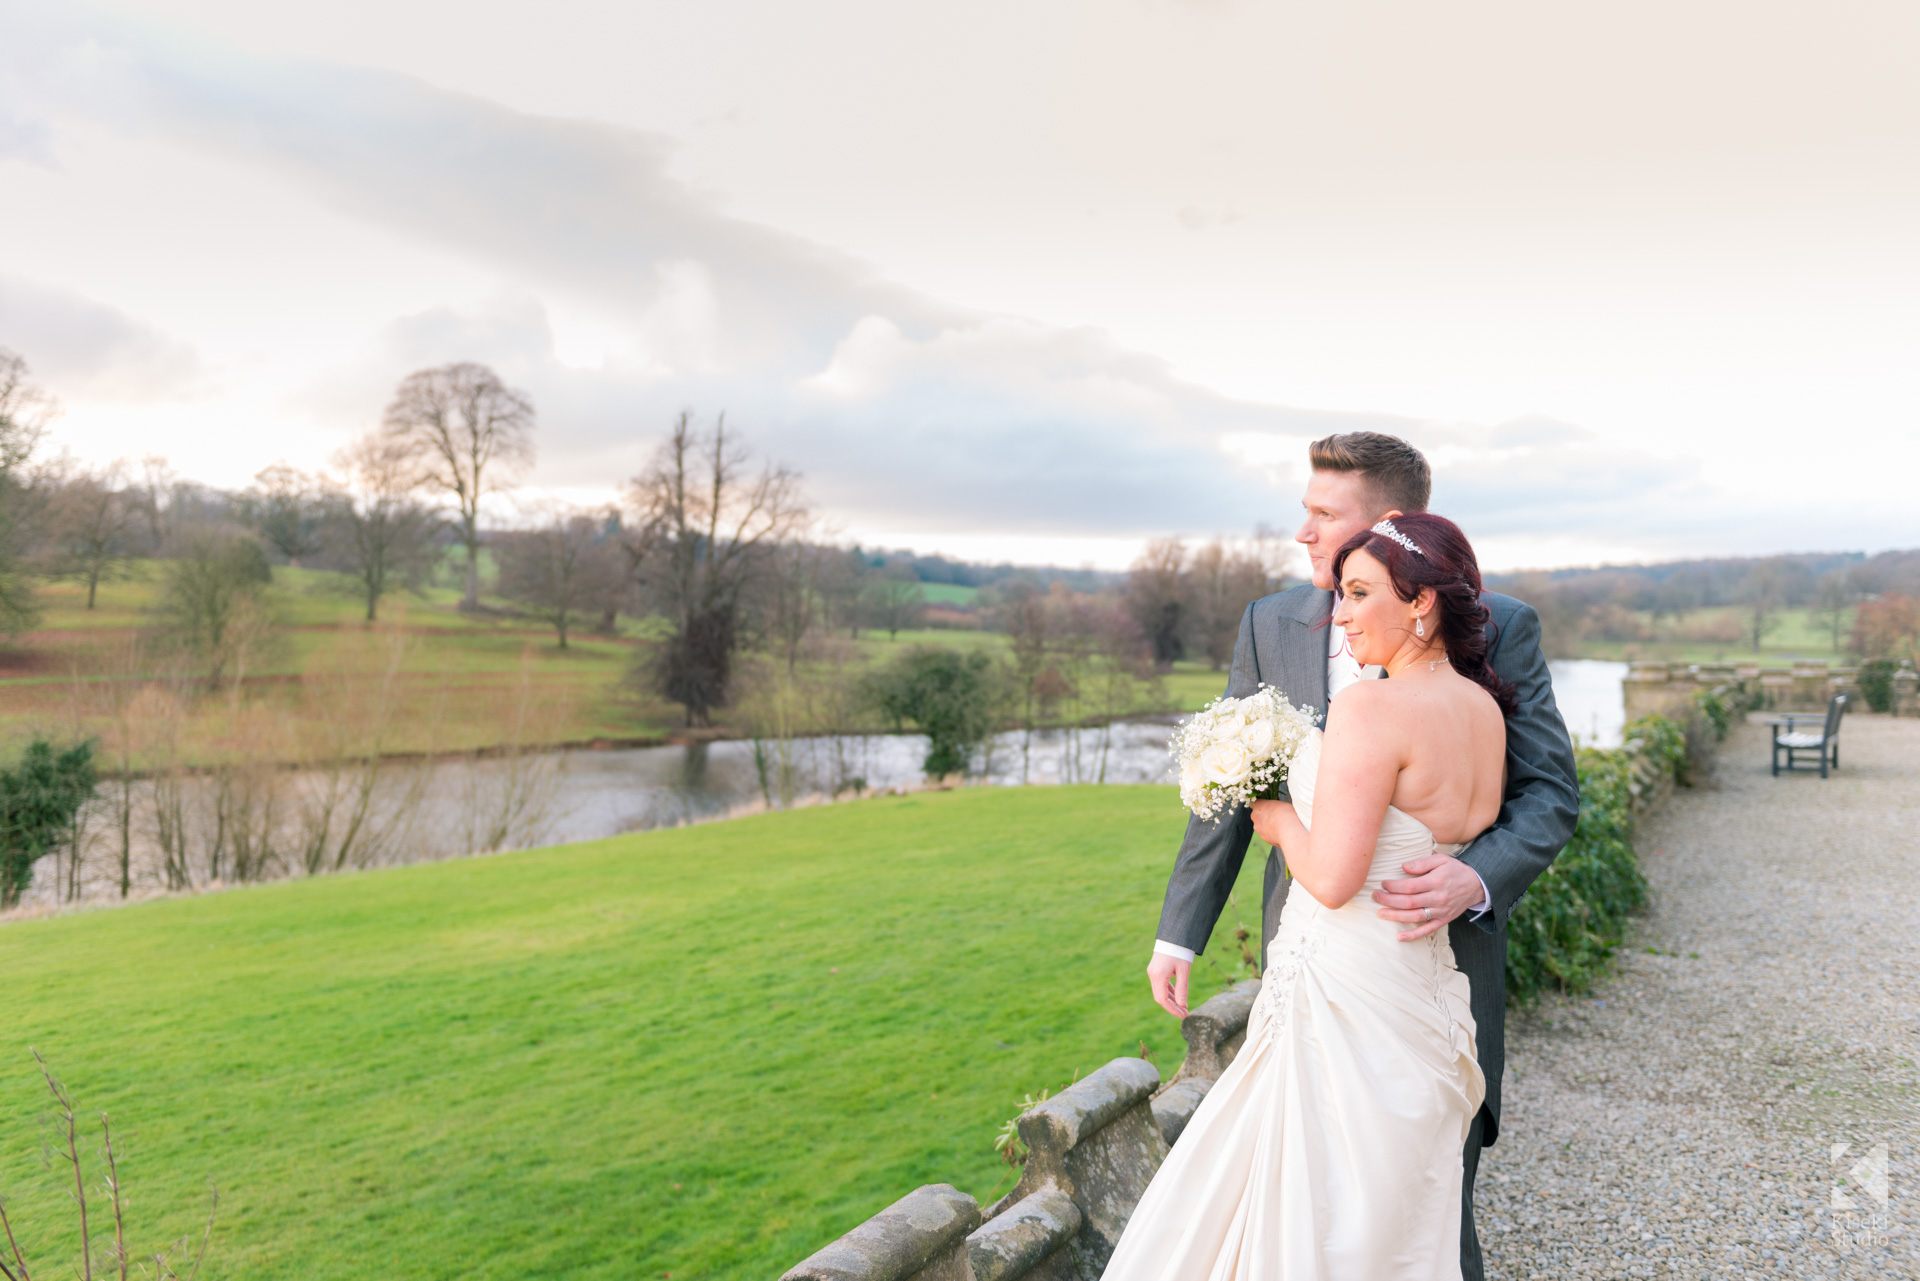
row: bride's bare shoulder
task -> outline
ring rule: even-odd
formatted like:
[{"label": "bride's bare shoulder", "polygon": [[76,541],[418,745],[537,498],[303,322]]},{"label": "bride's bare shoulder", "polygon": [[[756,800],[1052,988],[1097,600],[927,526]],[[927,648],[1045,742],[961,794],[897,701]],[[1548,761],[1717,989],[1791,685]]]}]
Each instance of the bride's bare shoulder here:
[{"label": "bride's bare shoulder", "polygon": [[1395,689],[1391,680],[1362,680],[1349,686],[1330,702],[1327,717],[1328,729],[1343,725],[1349,727],[1376,723],[1396,717],[1405,700],[1405,689]]}]

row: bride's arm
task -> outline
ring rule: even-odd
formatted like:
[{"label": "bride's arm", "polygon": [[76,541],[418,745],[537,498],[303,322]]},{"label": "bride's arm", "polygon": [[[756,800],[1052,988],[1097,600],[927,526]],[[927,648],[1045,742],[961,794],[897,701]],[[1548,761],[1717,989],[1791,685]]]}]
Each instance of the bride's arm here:
[{"label": "bride's arm", "polygon": [[1283,850],[1291,876],[1321,903],[1337,907],[1349,902],[1365,883],[1383,820],[1404,764],[1404,735],[1397,730],[1397,703],[1383,686],[1366,681],[1347,688],[1329,711],[1313,795],[1314,825],[1309,832],[1290,805],[1256,806],[1256,831]]}]

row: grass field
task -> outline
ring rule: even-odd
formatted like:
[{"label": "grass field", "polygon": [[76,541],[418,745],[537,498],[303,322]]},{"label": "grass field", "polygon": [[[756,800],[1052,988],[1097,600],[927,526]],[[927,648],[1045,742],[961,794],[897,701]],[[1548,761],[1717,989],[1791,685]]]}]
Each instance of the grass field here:
[{"label": "grass field", "polygon": [[921,586],[923,598],[930,604],[962,606],[972,606],[979,594],[979,588],[947,583],[923,583]]},{"label": "grass field", "polygon": [[[920,1183],[948,1180],[984,1198],[1002,1172],[990,1140],[1025,1091],[1058,1087],[1146,1041],[1166,1075],[1181,1058],[1176,1025],[1149,1002],[1142,974],[1183,813],[1169,788],[964,789],[866,801],[546,850],[275,885],[0,927],[0,971],[10,976],[0,1070],[0,1187],[45,1276],[76,1250],[48,1233],[72,1218],[59,1178],[39,1160],[46,1099],[26,1047],[42,1050],[90,1114],[108,1110],[120,1136],[137,1242],[192,1229],[208,1176],[222,1189],[211,1276],[226,1278],[768,1278]],[[1258,869],[1250,859],[1236,909],[1257,929]],[[1228,964],[1235,908],[1208,955]],[[1203,996],[1230,977],[1202,960]]]},{"label": "grass field", "polygon": [[[1748,639],[1738,639],[1744,615],[1738,607],[1726,606],[1692,611],[1677,629],[1669,618],[1656,622],[1644,610],[1639,615],[1654,639],[1631,641],[1582,641],[1580,657],[1618,661],[1651,660],[1698,662],[1757,660],[1767,663],[1785,663],[1797,658],[1854,661],[1845,649],[1851,622],[1842,631],[1837,649],[1830,629],[1809,610],[1782,610],[1775,626],[1764,637],[1757,653]],[[1698,637],[1718,631],[1722,637],[1706,641]]]},{"label": "grass field", "polygon": [[[249,665],[248,696],[297,708],[298,674],[351,669],[384,663],[384,646],[397,632],[406,638],[397,688],[404,736],[394,750],[462,750],[499,743],[504,707],[529,700],[547,715],[542,731],[561,741],[657,735],[674,723],[676,708],[635,698],[621,687],[635,641],[629,638],[576,637],[565,652],[556,648],[553,631],[531,620],[463,615],[452,589],[431,589],[420,597],[395,595],[382,603],[383,628],[371,635],[363,623],[363,609],[341,575],[281,567],[267,593],[275,634]],[[44,614],[39,627],[0,651],[0,737],[15,741],[35,731],[100,732],[86,722],[101,715],[102,678],[149,675],[160,663],[151,648],[130,658],[129,644],[141,628],[152,627],[159,590],[158,575],[150,564],[143,578],[102,584],[96,609],[86,610],[83,586],[56,582],[37,589]]]},{"label": "grass field", "polygon": [[[320,673],[363,673],[387,662],[387,645],[403,641],[394,693],[399,709],[388,751],[462,751],[499,745],[515,724],[531,743],[660,738],[684,728],[679,706],[633,692],[626,679],[647,624],[622,618],[618,637],[575,630],[568,650],[559,650],[553,630],[535,621],[498,614],[464,615],[455,589],[437,586],[420,595],[395,594],[382,603],[383,626],[370,633],[349,579],[340,574],[280,567],[267,593],[275,630],[271,641],[250,661],[247,699],[266,702],[296,721],[306,715],[301,678]],[[149,675],[159,656],[129,651],[136,632],[152,626],[159,593],[159,567],[140,562],[141,576],[102,584],[96,609],[86,610],[83,586],[59,581],[38,588],[45,614],[39,628],[0,650],[0,756],[38,732],[64,738],[111,735],[111,679]],[[1004,635],[967,630],[865,631],[857,644],[864,658],[883,663],[905,647],[922,644],[999,651],[1008,645]],[[1219,692],[1225,675],[1183,663],[1164,682],[1164,701],[1142,710],[1195,708]],[[225,732],[220,724],[200,725],[186,754],[195,759],[217,756]]]}]

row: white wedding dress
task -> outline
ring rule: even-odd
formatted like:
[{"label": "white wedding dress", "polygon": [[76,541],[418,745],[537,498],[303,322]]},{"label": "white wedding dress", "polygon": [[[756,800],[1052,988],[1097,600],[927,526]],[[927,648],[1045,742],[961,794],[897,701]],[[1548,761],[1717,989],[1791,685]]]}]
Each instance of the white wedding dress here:
[{"label": "white wedding dress", "polygon": [[[1139,1202],[1103,1277],[1114,1281],[1459,1281],[1462,1148],[1486,1088],[1476,1057],[1468,979],[1456,969],[1446,928],[1411,943],[1396,939],[1405,925],[1381,919],[1370,893],[1411,858],[1464,847],[1438,844],[1426,824],[1391,806],[1385,816],[1365,884],[1349,903],[1330,909],[1297,885],[1288,896],[1242,1048],[1205,1098]],[[1315,729],[1291,766],[1289,786],[1298,816],[1309,828],[1322,735]]]}]

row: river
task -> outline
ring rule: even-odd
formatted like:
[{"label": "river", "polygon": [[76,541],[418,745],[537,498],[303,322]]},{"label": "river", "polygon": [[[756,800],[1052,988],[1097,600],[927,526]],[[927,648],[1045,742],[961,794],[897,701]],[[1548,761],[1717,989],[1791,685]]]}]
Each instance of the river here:
[{"label": "river", "polygon": [[[751,811],[766,805],[752,743],[726,741],[695,745],[566,752],[544,838],[553,842],[583,840]],[[806,740],[795,745],[792,772],[801,796],[829,792],[835,779],[859,778],[871,790],[917,785],[926,740],[913,734]],[[1052,784],[1101,781],[1102,730],[1035,732],[1029,744],[1021,732],[997,735],[987,759],[986,781],[991,785]],[[1625,663],[1573,660],[1550,663],[1556,701],[1574,738],[1585,745],[1616,746],[1624,723],[1621,683],[1628,669]],[[1116,723],[1106,739],[1105,783],[1150,783],[1167,781],[1167,743],[1173,719]]]},{"label": "river", "polygon": [[[265,762],[239,773],[138,780],[125,793],[109,782],[85,821],[78,898],[116,899],[120,833],[127,830],[133,884],[182,888],[233,879],[266,879],[313,870],[419,862],[485,851],[559,844],[741,815],[772,807],[809,803],[852,790],[862,794],[920,786],[925,740],[918,735],[849,735],[770,744],[724,741],[624,749],[533,752],[514,757],[382,764],[369,779],[364,821],[349,821],[356,769],[282,771]],[[1087,729],[999,733],[986,754],[983,780],[989,786],[1168,782],[1168,741],[1176,716]],[[1571,731],[1580,742],[1605,746],[1620,741],[1625,664],[1577,661],[1550,664],[1555,696]],[[24,903],[41,911],[76,893],[50,858],[41,860]],[[170,816],[176,839],[163,847],[161,814]],[[115,818],[123,808],[130,818],[124,830]],[[251,872],[238,863],[251,850]],[[342,850],[343,832],[358,832]]]}]

